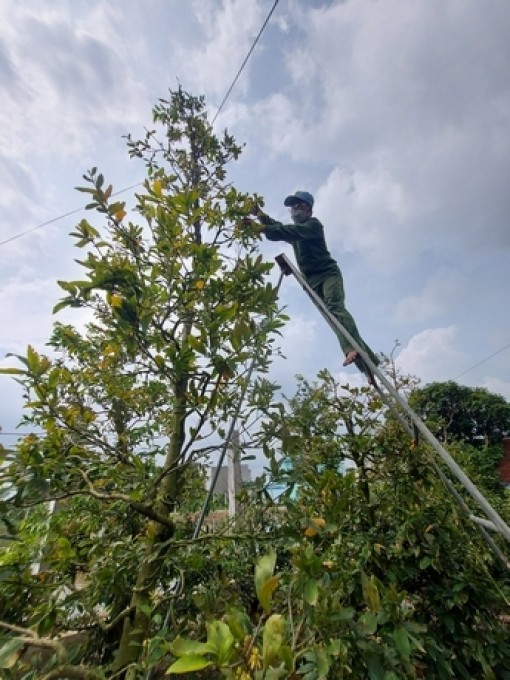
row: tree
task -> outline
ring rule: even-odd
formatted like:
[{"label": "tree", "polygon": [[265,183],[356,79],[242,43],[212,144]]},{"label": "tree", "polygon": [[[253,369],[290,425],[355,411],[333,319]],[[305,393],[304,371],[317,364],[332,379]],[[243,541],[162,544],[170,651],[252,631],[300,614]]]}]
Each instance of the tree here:
[{"label": "tree", "polygon": [[[18,367],[6,370],[23,385],[28,413],[22,421],[44,432],[24,438],[2,478],[8,501],[1,506],[5,518],[23,509],[14,545],[2,559],[6,608],[2,628],[17,635],[9,660],[17,658],[24,643],[50,647],[56,652],[55,667],[44,677],[100,678],[104,669],[134,679],[147,659],[148,644],[159,625],[169,596],[155,595],[183,573],[182,540],[190,538],[176,523],[176,514],[187,499],[184,473],[218,449],[247,378],[247,366],[252,363],[258,373],[268,370],[274,333],[283,322],[276,308],[276,291],[266,278],[271,268],[257,253],[257,235],[244,221],[258,199],[238,191],[226,181],[226,165],[239,157],[241,149],[226,131],[221,138],[214,135],[206,116],[204,100],[178,90],[154,106],[154,127],[142,140],[127,139],[130,156],[144,160],[147,174],[132,221],[96,167],[84,175],[85,185],[78,190],[91,198],[87,208],[95,211],[104,224],[97,227],[83,218],[72,235],[85,255],[80,261],[84,279],[58,282],[65,295],[53,311],[68,307],[86,310],[90,320],[84,331],[56,322],[49,343],[53,359],[29,346]],[[87,629],[88,647],[74,666],[60,643],[39,637],[70,629]],[[253,413],[270,407],[274,388],[260,378],[250,386],[240,423],[247,428]],[[31,563],[44,564],[36,580],[31,573]],[[76,572],[82,573],[84,588],[76,590]]]},{"label": "tree", "polygon": [[[240,153],[231,136],[215,137],[206,120],[204,102],[179,90],[155,107],[155,120],[164,137],[150,130],[142,141],[127,140],[131,154],[146,161],[147,179],[137,199],[137,223],[128,220],[124,205],[112,200],[112,189],[94,168],[85,178],[91,206],[106,223],[99,227],[82,220],[73,235],[82,249],[83,280],[60,282],[66,297],[57,305],[86,310],[90,320],[84,330],[56,322],[51,339],[52,359],[29,347],[17,366],[6,370],[22,383],[27,401],[25,422],[44,434],[27,436],[2,464],[0,511],[11,540],[0,556],[0,665],[5,675],[25,680],[145,678],[148,672],[241,680],[360,678],[403,680],[409,678],[500,677],[510,661],[510,647],[502,616],[508,601],[507,583],[496,584],[497,566],[433,473],[426,447],[415,446],[387,413],[376,392],[339,385],[325,370],[315,384],[300,379],[296,395],[286,404],[275,401],[274,386],[261,376],[248,383],[251,366],[266,372],[273,352],[273,337],[284,320],[276,308],[276,291],[264,278],[271,266],[258,255],[256,237],[244,220],[257,200],[225,184],[225,164]],[[244,440],[264,451],[273,477],[280,475],[282,455],[294,463],[285,473],[289,488],[277,509],[265,496],[263,479],[242,499],[243,511],[234,524],[193,537],[189,515],[199,494],[192,466],[219,448],[247,387],[239,424]],[[339,465],[346,456],[356,463],[357,470],[339,475]]]},{"label": "tree", "polygon": [[[504,617],[508,607],[508,579],[491,560],[485,546],[436,475],[426,446],[416,445],[386,413],[379,396],[368,388],[352,389],[340,384],[325,370],[313,384],[303,378],[284,412],[278,411],[265,424],[275,439],[275,447],[293,463],[280,471],[289,488],[280,501],[286,510],[274,519],[272,547],[258,560],[251,590],[257,593],[258,611],[255,618],[248,607],[237,601],[235,611],[212,613],[201,641],[176,639],[170,647],[177,659],[169,668],[170,673],[201,665],[218,669],[222,677],[261,680],[265,678],[382,678],[386,679],[504,677],[510,661],[510,648]],[[340,464],[347,457],[356,462],[357,469],[339,475]],[[236,584],[240,569],[232,575]]]},{"label": "tree", "polygon": [[491,393],[484,388],[470,388],[451,381],[444,383],[433,383],[414,391],[410,397],[410,404],[427,424],[436,437],[442,441],[461,441],[476,446],[500,445],[503,438],[510,433],[510,405],[502,396]]}]

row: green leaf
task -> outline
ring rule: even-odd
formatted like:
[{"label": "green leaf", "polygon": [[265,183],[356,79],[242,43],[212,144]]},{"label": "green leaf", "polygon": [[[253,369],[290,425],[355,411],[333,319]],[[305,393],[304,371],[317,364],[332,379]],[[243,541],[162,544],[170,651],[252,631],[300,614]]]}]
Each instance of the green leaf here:
[{"label": "green leaf", "polygon": [[319,593],[319,589],[317,581],[313,579],[309,579],[305,584],[304,589],[304,598],[306,602],[312,606],[316,606],[318,601]]},{"label": "green leaf", "polygon": [[258,593],[258,598],[261,605],[267,614],[269,613],[271,608],[271,597],[273,593],[277,588],[279,583],[279,576],[276,575],[269,578],[261,587]]},{"label": "green leaf", "polygon": [[397,648],[403,658],[408,659],[411,653],[411,649],[409,637],[407,631],[402,626],[398,626],[393,633],[393,637],[395,641]]},{"label": "green leaf", "polygon": [[380,603],[380,597],[375,576],[371,575],[369,578],[363,571],[361,577],[363,595],[366,602],[372,611],[376,612],[380,611],[381,604]]},{"label": "green leaf", "polygon": [[330,662],[329,657],[325,649],[319,647],[316,651],[316,664],[317,668],[318,680],[327,680],[330,667]]},{"label": "green leaf", "polygon": [[40,636],[47,634],[52,629],[55,624],[57,614],[56,609],[53,608],[43,616],[40,620],[37,625],[37,631]]},{"label": "green leaf", "polygon": [[5,369],[0,369],[0,374],[12,375],[16,375],[25,374],[26,372],[20,369],[16,368],[3,368]]},{"label": "green leaf", "polygon": [[10,639],[10,640],[0,648],[0,668],[9,669],[13,667],[21,654],[21,651],[25,643],[18,638]]},{"label": "green leaf", "polygon": [[187,655],[179,659],[169,666],[166,672],[167,675],[172,674],[183,674],[201,670],[212,665],[212,662],[200,655]]},{"label": "green leaf", "polygon": [[430,556],[425,556],[420,559],[419,563],[419,567],[423,570],[427,568],[432,564],[432,560]]},{"label": "green leaf", "polygon": [[288,677],[288,672],[286,668],[271,668],[264,672],[263,676],[264,680],[279,680],[280,678],[284,678]]},{"label": "green leaf", "polygon": [[209,653],[214,653],[215,651],[214,647],[208,643],[204,643],[199,641],[184,639],[178,636],[171,644],[169,648],[172,654],[178,657],[203,655]]},{"label": "green leaf", "polygon": [[270,612],[270,602],[271,596],[278,584],[278,577],[272,575],[276,564],[276,551],[271,551],[270,553],[260,558],[257,563],[255,569],[255,587],[257,596],[260,603],[266,612]]},{"label": "green leaf", "polygon": [[95,189],[94,188],[82,187],[78,187],[74,187],[74,189],[79,192],[93,194],[95,193]]},{"label": "green leaf", "polygon": [[366,663],[368,671],[368,677],[372,680],[384,680],[385,672],[380,660],[379,657],[374,654],[368,654],[366,659]]},{"label": "green leaf", "polygon": [[363,633],[368,636],[372,635],[376,632],[378,624],[377,616],[371,612],[364,612],[360,617],[359,621],[362,627]]},{"label": "green leaf", "polygon": [[221,621],[216,621],[207,624],[207,644],[216,656],[218,664],[221,666],[225,664],[229,661],[235,642],[233,635],[228,625]]},{"label": "green leaf", "polygon": [[263,634],[262,656],[263,660],[264,668],[266,668],[278,661],[279,652],[282,645],[285,628],[285,618],[281,615],[273,614],[268,619],[264,627]]},{"label": "green leaf", "polygon": [[246,636],[252,634],[253,630],[252,624],[247,614],[243,611],[235,609],[231,609],[227,614],[226,619],[231,632],[238,641],[243,641]]}]

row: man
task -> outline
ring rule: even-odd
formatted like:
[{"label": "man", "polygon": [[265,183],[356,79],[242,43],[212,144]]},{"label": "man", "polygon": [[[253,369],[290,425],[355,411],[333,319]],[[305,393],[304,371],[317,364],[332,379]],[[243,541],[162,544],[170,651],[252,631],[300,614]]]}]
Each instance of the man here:
[{"label": "man", "polygon": [[[299,269],[313,290],[324,302],[327,308],[349,333],[376,365],[380,362],[377,357],[361,338],[353,318],[346,308],[344,302],[345,298],[342,275],[337,263],[329,253],[324,236],[324,227],[318,219],[312,216],[314,200],[313,196],[305,191],[297,191],[285,199],[284,205],[289,207],[293,224],[282,224],[258,210],[256,214],[263,226],[261,230],[267,239],[274,241],[283,241],[292,244]],[[370,384],[375,383],[372,374],[355,348],[340,333],[336,333],[345,356],[344,367],[354,363],[360,371],[366,374]]]}]

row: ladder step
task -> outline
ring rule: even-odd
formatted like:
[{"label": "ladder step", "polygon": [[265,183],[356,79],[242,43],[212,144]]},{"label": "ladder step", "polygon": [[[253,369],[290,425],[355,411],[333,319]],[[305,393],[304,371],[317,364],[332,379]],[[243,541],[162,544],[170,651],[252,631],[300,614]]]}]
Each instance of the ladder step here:
[{"label": "ladder step", "polygon": [[469,517],[472,521],[479,525],[496,532],[500,532],[499,531],[493,522],[477,516],[471,514]]}]

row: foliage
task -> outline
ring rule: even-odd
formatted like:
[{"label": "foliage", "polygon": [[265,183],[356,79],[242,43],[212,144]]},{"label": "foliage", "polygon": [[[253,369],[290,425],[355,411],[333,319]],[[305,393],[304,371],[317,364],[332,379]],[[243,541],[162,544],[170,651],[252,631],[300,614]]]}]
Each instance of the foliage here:
[{"label": "foliage", "polygon": [[[434,473],[429,461],[430,452],[414,445],[392,422],[381,420],[382,403],[365,389],[350,390],[337,384],[325,371],[319,383],[312,385],[302,380],[285,416],[280,415],[267,425],[293,464],[281,473],[289,485],[284,508],[271,530],[273,550],[259,558],[250,591],[257,596],[256,607],[230,595],[224,610],[209,611],[208,622],[222,623],[223,656],[195,631],[192,639],[178,638],[178,643],[167,647],[176,659],[167,671],[171,674],[186,674],[195,663],[218,671],[225,678],[387,678],[503,677],[510,660],[510,647],[502,613],[508,612],[508,583]],[[346,456],[357,462],[357,470],[338,475],[338,468]]]},{"label": "foliage", "polygon": [[432,383],[413,392],[410,398],[410,404],[425,422],[438,439],[442,441],[461,441],[476,446],[501,445],[502,439],[510,433],[510,405],[502,396],[494,394],[483,388],[473,388],[459,385],[452,381],[444,383]]},{"label": "foliage", "polygon": [[[78,322],[88,319],[84,329],[56,322],[49,342],[51,358],[29,346],[16,367],[4,370],[23,385],[27,412],[22,422],[43,434],[27,436],[2,472],[6,500],[2,501],[1,512],[14,540],[2,559],[4,627],[41,646],[39,636],[86,628],[90,644],[82,658],[92,667],[136,674],[147,640],[161,621],[154,605],[164,606],[168,597],[158,595],[161,586],[181,575],[178,541],[189,538],[188,525],[176,521],[180,513],[198,510],[202,498],[192,471],[219,448],[252,365],[256,376],[267,371],[281,318],[276,307],[276,291],[266,278],[272,267],[257,254],[257,232],[244,222],[258,200],[225,183],[227,162],[237,159],[241,149],[230,135],[215,136],[207,120],[204,101],[178,90],[154,108],[155,127],[140,142],[128,137],[130,155],[144,160],[147,173],[132,219],[96,167],[84,175],[85,185],[77,189],[87,196],[101,226],[83,218],[72,234],[84,255],[78,262],[84,278],[58,282],[65,295],[54,309],[75,308],[81,311]],[[239,422],[241,429],[271,406],[274,387],[259,377],[251,383]],[[35,578],[32,564],[41,565]],[[57,664],[62,674],[63,654]]]},{"label": "foliage", "polygon": [[[275,401],[275,386],[264,379],[283,318],[276,308],[276,289],[265,279],[271,268],[257,253],[256,232],[245,218],[260,201],[225,183],[225,164],[241,151],[230,136],[215,137],[207,121],[203,101],[178,90],[154,109],[156,128],[139,142],[128,138],[130,153],[146,162],[147,179],[137,199],[135,224],[95,168],[85,176],[84,192],[104,224],[98,227],[83,219],[73,232],[83,256],[84,279],[59,283],[65,295],[55,310],[68,306],[88,315],[84,330],[56,322],[50,342],[51,358],[31,347],[8,372],[22,383],[27,401],[25,422],[43,433],[27,437],[2,462],[0,512],[10,539],[0,558],[0,665],[5,677],[90,679],[164,677],[263,679],[369,678],[374,679],[505,677],[510,651],[503,615],[508,613],[508,581],[434,474],[428,449],[411,443],[374,391],[337,384],[325,370],[314,384],[300,378],[296,394],[286,404]],[[263,451],[271,478],[284,480],[288,488],[276,507],[266,493],[263,477],[241,494],[242,511],[233,521],[207,527],[193,539],[194,519],[204,493],[195,467],[220,448],[244,387],[248,387],[239,422],[245,444]],[[258,377],[247,384],[252,364]],[[346,458],[356,467],[345,472]]]}]

